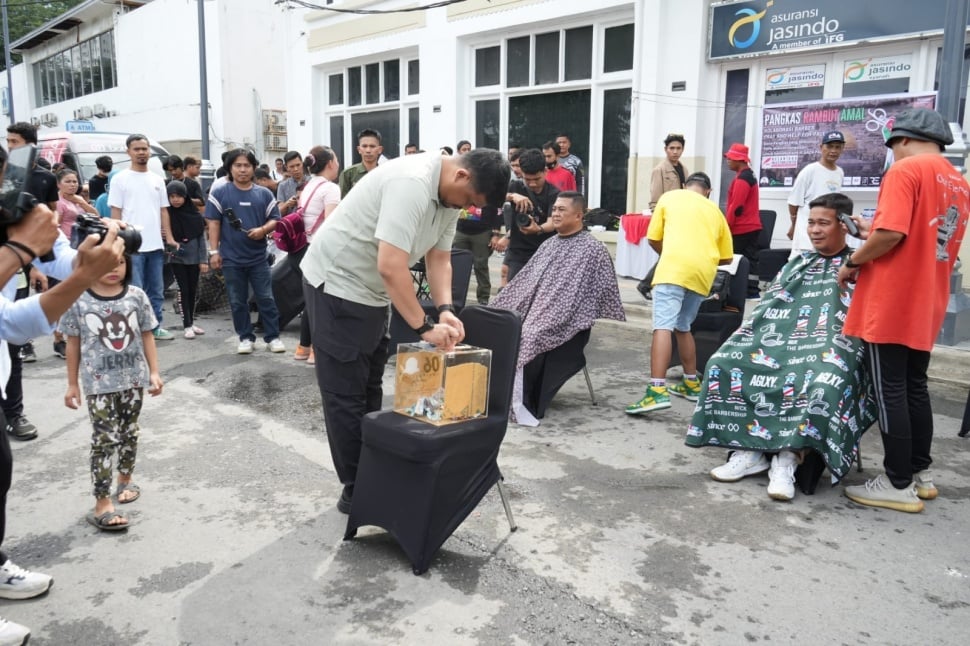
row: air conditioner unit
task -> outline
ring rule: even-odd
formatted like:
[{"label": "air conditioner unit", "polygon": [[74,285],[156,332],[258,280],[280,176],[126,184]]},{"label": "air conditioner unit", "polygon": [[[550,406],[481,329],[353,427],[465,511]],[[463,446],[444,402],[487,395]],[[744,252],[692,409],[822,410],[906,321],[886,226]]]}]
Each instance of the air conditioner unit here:
[{"label": "air conditioner unit", "polygon": [[279,110],[264,110],[263,114],[264,132],[268,134],[273,133],[284,134],[286,131],[286,120],[285,111]]},{"label": "air conditioner unit", "polygon": [[39,127],[41,124],[41,120],[37,117],[31,117],[30,120],[31,125],[35,127]]},{"label": "air conditioner unit", "polygon": [[58,116],[54,113],[44,113],[40,119],[42,124],[46,126],[52,127],[58,125]]},{"label": "air conditioner unit", "polygon": [[75,112],[75,118],[80,119],[89,119],[93,116],[93,112],[91,106],[80,106]]},{"label": "air conditioner unit", "polygon": [[284,135],[270,135],[265,137],[265,148],[268,150],[280,150],[284,151],[287,150],[287,137]]},{"label": "air conditioner unit", "polygon": [[95,104],[93,107],[93,116],[100,118],[106,117],[107,110],[103,104]]},{"label": "air conditioner unit", "polygon": [[114,117],[118,115],[117,111],[111,110],[112,111],[107,111],[106,114],[107,117]]}]

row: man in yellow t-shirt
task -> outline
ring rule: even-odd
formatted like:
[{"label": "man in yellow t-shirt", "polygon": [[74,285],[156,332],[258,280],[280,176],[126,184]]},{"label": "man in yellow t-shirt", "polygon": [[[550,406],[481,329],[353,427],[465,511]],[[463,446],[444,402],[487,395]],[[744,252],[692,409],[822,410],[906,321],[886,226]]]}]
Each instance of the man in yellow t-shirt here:
[{"label": "man in yellow t-shirt", "polygon": [[708,199],[712,184],[706,174],[698,172],[687,177],[685,188],[664,193],[656,204],[647,233],[648,242],[660,256],[653,280],[653,335],[651,351],[651,379],[643,399],[625,408],[627,414],[637,414],[671,407],[665,376],[672,356],[672,336],[676,336],[684,370],[684,381],[669,388],[671,393],[696,401],[700,392],[700,383],[696,374],[696,349],[690,329],[701,303],[709,293],[718,265],[731,263],[733,256],[732,238],[725,217],[717,206]]}]

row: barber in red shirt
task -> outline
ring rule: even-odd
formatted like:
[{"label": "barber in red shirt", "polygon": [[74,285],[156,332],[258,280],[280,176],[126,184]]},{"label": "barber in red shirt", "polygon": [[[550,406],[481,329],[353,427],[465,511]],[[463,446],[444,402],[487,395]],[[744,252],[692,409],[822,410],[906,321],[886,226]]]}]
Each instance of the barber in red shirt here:
[{"label": "barber in red shirt", "polygon": [[[750,167],[749,148],[741,143],[732,143],[728,151],[724,154],[729,168],[737,173],[729,187],[725,214],[732,236],[735,253],[747,256],[754,274],[757,261],[757,243],[762,226],[759,210],[759,194],[758,181]],[[758,298],[757,280],[749,280],[748,298]]]}]

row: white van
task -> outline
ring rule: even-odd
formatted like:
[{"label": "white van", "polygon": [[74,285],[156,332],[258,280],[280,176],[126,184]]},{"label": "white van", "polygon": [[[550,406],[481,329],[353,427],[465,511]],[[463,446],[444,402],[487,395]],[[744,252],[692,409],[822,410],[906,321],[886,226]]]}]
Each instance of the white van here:
[{"label": "white van", "polygon": [[[97,132],[47,132],[38,134],[38,155],[48,160],[52,165],[61,162],[79,173],[81,185],[86,184],[91,177],[97,174],[96,159],[104,155],[112,157],[114,171],[130,167],[130,159],[127,153],[126,143],[129,133]],[[151,157],[149,161],[149,170],[164,178],[163,162],[170,155],[160,144],[149,138]]]}]

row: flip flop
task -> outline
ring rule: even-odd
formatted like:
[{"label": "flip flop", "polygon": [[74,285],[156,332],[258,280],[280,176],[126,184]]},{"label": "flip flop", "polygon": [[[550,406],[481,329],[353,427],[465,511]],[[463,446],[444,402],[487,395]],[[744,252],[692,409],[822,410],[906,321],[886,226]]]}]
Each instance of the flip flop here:
[{"label": "flip flop", "polygon": [[[132,503],[140,497],[140,487],[130,482],[124,485],[118,485],[116,491],[116,496],[119,504],[125,504]],[[121,500],[120,496],[124,491],[134,492],[135,496],[125,500]]]},{"label": "flip flop", "polygon": [[[110,512],[106,512],[98,516],[93,512],[89,512],[86,516],[86,521],[103,531],[118,531],[125,530],[131,525],[131,521],[126,517],[115,510]],[[110,524],[110,521],[116,518],[123,518],[126,522],[122,524]]]}]

